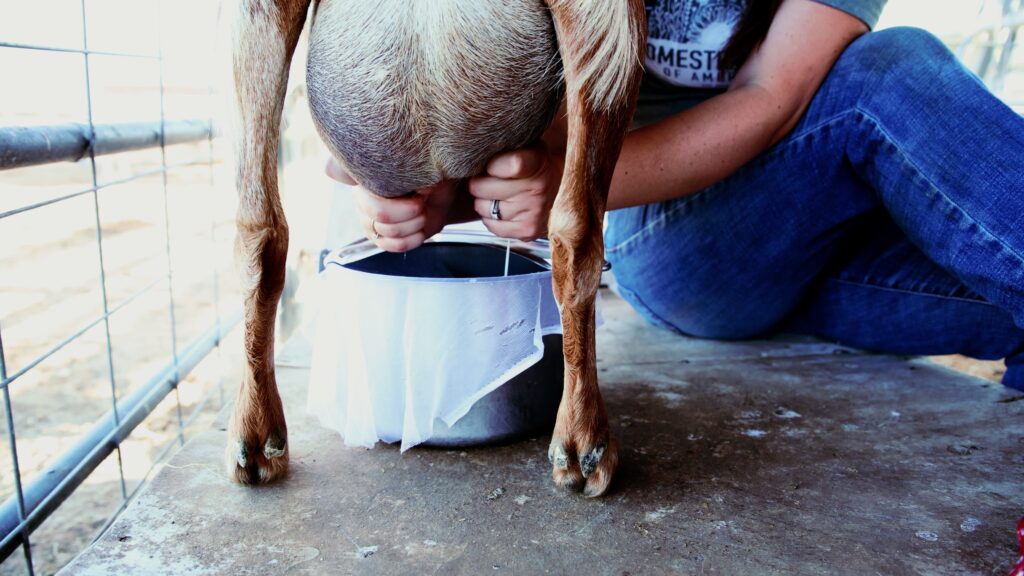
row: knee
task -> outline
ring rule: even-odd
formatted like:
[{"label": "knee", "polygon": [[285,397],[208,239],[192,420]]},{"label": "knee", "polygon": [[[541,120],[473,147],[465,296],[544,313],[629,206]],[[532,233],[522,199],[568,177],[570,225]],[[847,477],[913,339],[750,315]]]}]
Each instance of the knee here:
[{"label": "knee", "polygon": [[945,106],[962,91],[963,84],[970,76],[945,45],[932,34],[922,29],[910,27],[897,27],[864,35],[851,44],[834,67],[834,73],[856,80],[859,87],[856,102],[858,106],[881,117],[888,111],[903,110],[912,105],[927,109],[933,106]]},{"label": "knee", "polygon": [[577,206],[571,206],[569,201],[564,202],[566,194],[559,195],[549,217],[548,228],[548,236],[551,247],[555,288],[572,286],[586,294],[597,291],[604,260],[604,250],[600,222],[588,217],[587,211]]},{"label": "knee", "polygon": [[239,217],[236,222],[236,250],[242,255],[248,257],[258,257],[262,259],[276,260],[284,256],[287,252],[289,239],[289,228],[283,221],[272,222],[258,222]]},{"label": "knee", "polygon": [[895,27],[880,31],[867,33],[855,41],[853,45],[857,45],[874,53],[888,57],[905,59],[915,54],[938,51],[947,52],[945,45],[937,37],[927,30],[915,27]]},{"label": "knee", "polygon": [[867,73],[874,79],[889,77],[908,79],[921,79],[923,74],[932,76],[943,66],[956,61],[955,57],[938,38],[926,30],[914,27],[896,27],[865,34],[853,42],[840,58],[840,62],[853,66]]},{"label": "knee", "polygon": [[263,296],[273,299],[280,295],[284,283],[285,269],[289,238],[287,224],[265,225],[254,225],[240,219],[237,223],[237,232],[235,242],[236,257],[240,268],[243,289],[248,292],[257,291]]}]

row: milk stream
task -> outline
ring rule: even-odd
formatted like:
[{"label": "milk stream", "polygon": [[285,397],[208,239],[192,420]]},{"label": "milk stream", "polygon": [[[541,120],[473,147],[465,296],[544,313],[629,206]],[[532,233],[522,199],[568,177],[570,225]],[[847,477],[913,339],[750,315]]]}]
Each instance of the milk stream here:
[{"label": "milk stream", "polygon": [[506,251],[504,265],[504,276],[508,276],[509,265],[510,253],[510,239],[506,239]]}]

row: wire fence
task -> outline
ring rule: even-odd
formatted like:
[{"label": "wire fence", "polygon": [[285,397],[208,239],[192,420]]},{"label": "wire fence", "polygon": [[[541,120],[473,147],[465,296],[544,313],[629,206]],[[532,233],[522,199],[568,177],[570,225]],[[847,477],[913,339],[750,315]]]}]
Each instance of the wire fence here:
[{"label": "wire fence", "polygon": [[[89,8],[117,14],[125,7],[100,0],[68,0],[49,5],[56,22],[80,20],[80,46],[0,40],[0,60],[28,67],[40,53],[81,60],[80,92],[54,95],[84,102],[82,122],[0,127],[0,171],[13,174],[32,166],[47,168],[66,161],[87,165],[87,185],[67,191],[67,186],[16,187],[0,177],[0,241],[8,249],[0,253],[0,355],[0,380],[11,475],[0,483],[5,500],[0,506],[0,573],[38,571],[32,535],[85,481],[112,458],[116,461],[116,505],[100,526],[87,526],[98,536],[135,495],[156,464],[182,443],[191,423],[224,396],[219,388],[206,389],[186,412],[180,384],[238,322],[239,313],[222,314],[223,260],[213,256],[224,253],[226,210],[209,197],[217,187],[218,158],[212,119],[212,85],[206,82],[207,116],[195,118],[168,118],[168,73],[162,22],[169,10],[185,18],[200,2],[165,3],[157,0],[132,3],[156,33],[153,51],[96,50]],[[149,82],[128,79],[112,90],[131,100],[142,90],[158,94],[158,108],[148,121],[100,123],[95,120],[97,58],[113,63],[142,62]],[[171,441],[149,451],[149,467],[127,482],[124,444],[141,424],[173,394]],[[90,260],[95,263],[93,287],[38,292],[40,284],[63,281],[64,274],[87,268]],[[52,218],[55,207],[90,225],[74,229],[91,235],[60,241],[66,219]],[[40,6],[0,4],[0,20],[31,22],[35,15],[13,12],[39,10]],[[32,239],[46,240],[56,266],[33,266]],[[177,259],[176,219],[195,231]],[[105,177],[125,170],[99,167],[99,158],[126,158],[127,174]],[[96,295],[99,313],[75,323],[91,307],[77,305]],[[139,332],[111,329],[114,321],[138,314],[129,324]],[[195,200],[180,207],[173,192],[183,190]],[[187,159],[172,162],[175,145],[185,145]],[[109,409],[90,421],[87,415],[104,401]],[[31,89],[33,80],[9,84],[6,90]],[[64,402],[63,394],[86,396],[86,403]],[[133,359],[120,352],[152,344]],[[23,559],[19,566],[7,561],[20,547]],[[72,434],[63,433],[70,420],[82,421]],[[77,375],[88,382],[62,388],[61,382],[75,380]],[[102,363],[101,374],[92,375],[85,365]],[[117,237],[125,226],[136,231],[124,241]],[[151,214],[149,221],[133,212],[140,205]],[[159,256],[140,247],[155,240]],[[136,260],[127,270],[111,261],[118,260]],[[0,122],[7,122],[13,110],[0,111]],[[33,460],[31,477],[26,473],[25,458]],[[35,283],[18,279],[38,272]],[[187,28],[177,28],[178,35],[195,33]],[[206,172],[205,182],[198,182],[197,171]],[[51,561],[42,571],[59,568]],[[209,324],[196,327],[203,316]],[[130,157],[133,150],[145,157]]]}]

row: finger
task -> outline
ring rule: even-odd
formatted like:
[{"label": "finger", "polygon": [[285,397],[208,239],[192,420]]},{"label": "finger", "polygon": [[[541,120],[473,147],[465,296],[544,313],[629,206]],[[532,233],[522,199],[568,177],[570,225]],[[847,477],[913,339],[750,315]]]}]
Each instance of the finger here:
[{"label": "finger", "polygon": [[355,199],[360,212],[372,220],[385,224],[398,223],[410,220],[424,213],[424,197],[417,195],[404,196],[400,198],[382,198],[359,186],[356,190]]},{"label": "finger", "polygon": [[374,241],[376,245],[386,251],[400,253],[415,249],[422,245],[426,238],[424,233],[420,232],[415,234],[401,238],[384,238]]},{"label": "finger", "polygon": [[543,182],[531,179],[517,179],[511,180],[488,176],[473,177],[469,182],[469,193],[476,198],[491,200],[507,200],[525,192],[531,192],[543,186]]},{"label": "finger", "polygon": [[486,228],[495,235],[504,238],[509,238],[527,241],[531,241],[543,236],[544,232],[543,228],[537,223],[532,221],[528,222],[502,221],[485,219],[483,222]]},{"label": "finger", "polygon": [[357,183],[345,169],[340,164],[337,160],[332,157],[328,161],[325,167],[325,172],[330,178],[347,185],[357,185]]},{"label": "finger", "polygon": [[544,153],[541,147],[535,146],[501,153],[493,157],[488,163],[486,170],[487,174],[494,177],[508,179],[519,179],[531,177],[539,172],[544,164]]},{"label": "finger", "polygon": [[379,234],[382,238],[397,239],[406,237],[423,231],[425,222],[425,215],[420,215],[415,218],[398,223],[389,224],[378,222],[371,220],[368,225],[372,238],[375,234]]},{"label": "finger", "polygon": [[514,221],[521,215],[524,210],[519,204],[513,201],[499,201],[498,207],[500,218],[495,219],[492,213],[492,208],[493,200],[477,199],[473,202],[474,211],[484,220]]},{"label": "finger", "polygon": [[404,252],[415,248],[419,246],[425,241],[426,237],[422,229],[401,237],[387,237],[382,234],[378,237],[376,232],[381,232],[382,225],[365,218],[360,218],[360,224],[364,234],[369,240],[379,247],[390,252]]}]

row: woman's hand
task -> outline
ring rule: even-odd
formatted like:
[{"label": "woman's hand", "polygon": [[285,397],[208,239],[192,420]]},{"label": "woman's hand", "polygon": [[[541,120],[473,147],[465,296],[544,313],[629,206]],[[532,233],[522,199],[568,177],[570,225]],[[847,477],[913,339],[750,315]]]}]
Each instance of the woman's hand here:
[{"label": "woman's hand", "polygon": [[[560,184],[565,158],[550,151],[546,144],[539,143],[534,146],[498,154],[490,160],[483,175],[472,178],[469,182],[469,191],[473,198],[473,210],[481,217],[487,229],[498,236],[523,240],[533,240],[546,234],[548,217]],[[498,218],[491,212],[497,200]]]},{"label": "woman's hand", "polygon": [[354,187],[353,192],[359,213],[360,224],[366,237],[382,249],[391,252],[404,252],[422,245],[425,240],[440,231],[446,222],[452,204],[456,195],[456,182],[445,181],[430,187],[417,190],[405,196],[397,198],[385,198],[378,196],[358,184],[333,157],[326,166],[326,174],[335,180]]},{"label": "woman's hand", "polygon": [[[445,181],[398,198],[382,198],[359,185],[335,159],[328,160],[326,172],[329,177],[353,188],[363,233],[379,247],[389,252],[403,252],[414,249],[450,223],[467,222],[481,216],[486,227],[497,236],[525,240],[533,240],[546,234],[548,217],[562,178],[566,133],[565,109],[564,105],[539,144],[530,147],[501,153],[489,160],[483,175],[471,178],[465,186],[455,181]],[[492,216],[493,201],[498,201],[500,220]]]}]

